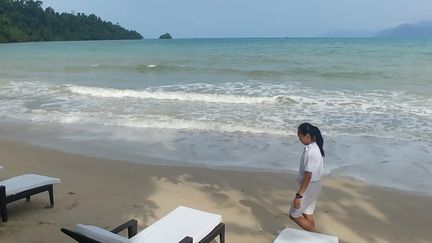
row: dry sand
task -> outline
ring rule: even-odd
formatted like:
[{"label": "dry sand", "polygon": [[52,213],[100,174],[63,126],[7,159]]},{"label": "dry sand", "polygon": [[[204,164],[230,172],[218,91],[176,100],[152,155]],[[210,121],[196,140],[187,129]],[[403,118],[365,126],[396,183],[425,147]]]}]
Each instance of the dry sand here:
[{"label": "dry sand", "polygon": [[[142,229],[179,205],[183,205],[221,214],[226,225],[226,243],[260,243],[273,242],[278,232],[286,227],[299,228],[290,221],[287,214],[294,193],[295,175],[283,173],[241,172],[185,167],[139,165],[126,162],[75,155],[15,142],[0,140],[0,164],[5,168],[0,174],[0,178],[4,179],[25,173],[35,173],[62,178],[62,183],[54,187],[55,203],[54,208],[46,208],[49,202],[47,193],[36,195],[28,202],[22,200],[8,205],[9,221],[5,223],[0,223],[0,242],[74,242],[60,231],[61,227],[73,228],[76,223],[92,224],[110,229],[132,218],[137,219],[139,223],[138,230]],[[371,186],[361,182],[345,178],[325,177],[323,193],[318,202],[315,215],[318,229],[324,233],[338,236],[341,242],[432,242],[432,198]],[[145,162],[154,164],[159,161],[150,158]]]}]

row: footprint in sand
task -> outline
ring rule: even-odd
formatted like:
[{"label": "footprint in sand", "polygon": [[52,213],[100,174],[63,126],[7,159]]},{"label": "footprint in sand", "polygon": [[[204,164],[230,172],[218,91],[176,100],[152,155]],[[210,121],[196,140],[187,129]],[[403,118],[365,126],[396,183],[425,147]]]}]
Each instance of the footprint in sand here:
[{"label": "footprint in sand", "polygon": [[280,219],[284,219],[290,216],[289,215],[287,212],[283,212],[285,213],[281,213],[274,215],[274,218]]},{"label": "footprint in sand", "polygon": [[54,225],[57,223],[45,221],[39,220],[37,224],[40,225]]},{"label": "footprint in sand", "polygon": [[69,211],[70,210],[78,206],[79,204],[79,200],[77,199],[75,199],[74,202],[66,207]]}]

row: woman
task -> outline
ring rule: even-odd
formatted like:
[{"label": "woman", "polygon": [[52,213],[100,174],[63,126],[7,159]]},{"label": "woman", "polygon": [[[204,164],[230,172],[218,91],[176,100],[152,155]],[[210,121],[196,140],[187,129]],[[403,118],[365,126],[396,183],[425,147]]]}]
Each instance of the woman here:
[{"label": "woman", "polygon": [[321,180],[323,168],[323,159],[324,155],[323,144],[324,142],[320,130],[316,127],[308,123],[303,123],[298,128],[297,134],[300,141],[302,143],[306,146],[301,157],[298,176],[297,178],[298,186],[298,190],[291,206],[290,213],[290,218],[301,227],[307,231],[316,232],[315,224],[313,215],[317,199],[321,191]]}]

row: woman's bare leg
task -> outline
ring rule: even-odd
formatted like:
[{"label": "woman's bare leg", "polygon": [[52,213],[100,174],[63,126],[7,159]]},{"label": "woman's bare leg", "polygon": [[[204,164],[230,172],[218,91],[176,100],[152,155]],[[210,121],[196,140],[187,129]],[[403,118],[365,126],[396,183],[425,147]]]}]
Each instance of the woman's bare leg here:
[{"label": "woman's bare leg", "polygon": [[313,214],[303,214],[304,218],[310,222],[313,226],[315,229],[315,225],[314,216]]},{"label": "woman's bare leg", "polygon": [[[302,228],[307,231],[313,232],[317,232],[315,228],[314,222],[313,219],[313,215],[312,218],[312,222],[305,217],[303,216],[301,216],[297,218],[295,218],[290,215],[290,218],[297,224]],[[308,218],[310,218],[310,215],[308,215]]]}]

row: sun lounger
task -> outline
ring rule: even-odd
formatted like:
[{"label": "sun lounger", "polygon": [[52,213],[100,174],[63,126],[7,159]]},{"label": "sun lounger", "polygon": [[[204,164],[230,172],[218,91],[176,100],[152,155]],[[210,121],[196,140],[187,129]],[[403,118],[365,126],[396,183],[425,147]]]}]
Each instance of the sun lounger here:
[{"label": "sun lounger", "polygon": [[338,237],[322,234],[309,232],[307,231],[288,228],[287,228],[280,232],[280,233],[276,239],[275,239],[274,243],[305,243],[303,242],[312,243],[338,243]]},{"label": "sun lounger", "polygon": [[54,203],[53,190],[53,184],[61,183],[60,179],[56,178],[33,174],[25,174],[23,175],[17,176],[6,180],[0,181],[0,206],[2,221],[6,222],[8,218],[7,209],[7,204],[24,198],[29,201],[31,196],[42,192],[49,191],[50,204],[52,208]]},{"label": "sun lounger", "polygon": [[[143,230],[137,233],[137,221],[133,219],[119,226],[111,231],[108,231],[96,226],[77,224],[74,231],[63,228],[60,230],[79,242],[94,243],[102,242],[105,243],[175,243],[209,243],[219,235],[220,243],[224,243],[225,235],[225,226],[221,221],[222,219],[220,215],[214,214],[183,206],[179,206],[168,214]],[[128,228],[128,238],[116,234]]]}]

